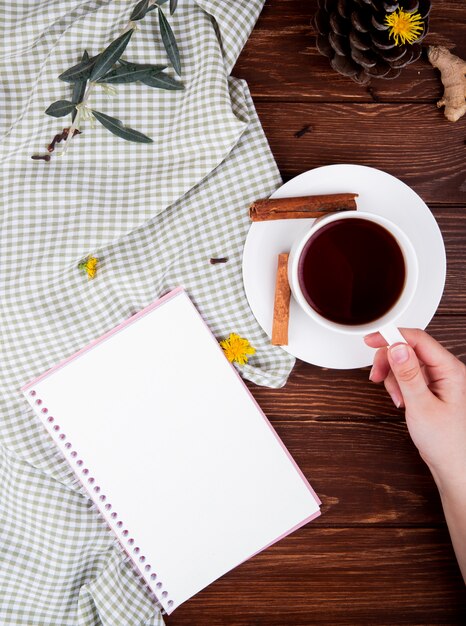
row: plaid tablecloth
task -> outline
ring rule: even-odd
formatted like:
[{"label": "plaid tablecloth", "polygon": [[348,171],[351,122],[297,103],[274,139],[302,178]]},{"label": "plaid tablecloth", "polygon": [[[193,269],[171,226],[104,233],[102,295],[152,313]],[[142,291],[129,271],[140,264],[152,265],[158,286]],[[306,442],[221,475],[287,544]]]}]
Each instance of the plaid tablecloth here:
[{"label": "plaid tablecloth", "polygon": [[[249,339],[258,351],[242,369],[243,375],[261,385],[282,386],[293,364],[292,357],[270,344],[250,312],[241,283],[241,249],[249,226],[246,208],[253,199],[269,195],[281,182],[245,83],[230,77],[231,69],[258,16],[263,0],[180,0],[175,16],[169,17],[180,48],[185,91],[161,91],[138,84],[120,85],[114,98],[97,91],[91,104],[155,139],[151,145],[127,143],[98,126],[82,125],[83,134],[73,138],[67,155],[47,162],[30,160],[33,153],[44,153],[53,136],[69,123],[69,118],[57,120],[43,114],[52,101],[70,97],[71,88],[56,77],[79,60],[84,49],[95,55],[124,29],[135,2],[100,0],[17,0],[0,4],[0,157],[1,161],[0,324],[1,411],[0,452],[0,623],[4,626],[129,626],[162,624],[159,611],[64,462],[22,398],[19,387],[177,285],[183,285],[219,340],[234,331]],[[141,22],[124,55],[130,61],[160,63],[166,60],[154,11]],[[98,273],[92,281],[78,271],[77,264],[90,253],[100,259]],[[211,265],[210,257],[228,257],[226,264]],[[154,454],[163,442],[154,441]]]}]

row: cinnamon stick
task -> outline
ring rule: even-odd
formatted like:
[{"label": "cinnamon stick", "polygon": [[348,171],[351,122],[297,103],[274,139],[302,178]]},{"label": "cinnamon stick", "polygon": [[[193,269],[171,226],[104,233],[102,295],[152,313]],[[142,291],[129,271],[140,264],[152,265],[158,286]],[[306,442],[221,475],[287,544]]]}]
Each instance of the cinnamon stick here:
[{"label": "cinnamon stick", "polygon": [[356,199],[358,194],[349,193],[339,194],[315,195],[299,197],[267,199],[261,199],[254,202],[250,205],[249,212],[250,219],[254,222],[283,219],[292,219],[315,218],[331,213],[342,211],[357,210]]},{"label": "cinnamon stick", "polygon": [[276,278],[274,305],[273,320],[272,337],[271,344],[279,346],[288,344],[289,306],[290,308],[290,289],[288,279],[288,253],[282,253],[278,255],[278,264]]}]

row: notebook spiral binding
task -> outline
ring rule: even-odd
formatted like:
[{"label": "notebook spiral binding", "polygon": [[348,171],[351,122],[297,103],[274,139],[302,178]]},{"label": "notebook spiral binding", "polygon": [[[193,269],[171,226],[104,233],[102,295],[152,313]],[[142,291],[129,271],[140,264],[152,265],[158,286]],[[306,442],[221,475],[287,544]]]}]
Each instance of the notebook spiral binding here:
[{"label": "notebook spiral binding", "polygon": [[[30,402],[40,414],[42,422],[75,474],[77,479],[76,484],[82,485],[91,499],[91,507],[110,529],[115,540],[115,544],[124,552],[124,561],[131,564],[137,577],[146,584],[160,607],[164,608],[164,604],[170,609],[174,603],[154,571],[151,564],[147,562],[139,547],[135,545],[135,541],[119,516],[113,509],[112,505],[101,491],[101,487],[95,482],[84,462],[63,431],[55,418],[49,414],[48,408],[43,405],[42,399],[38,397],[36,391],[33,389],[28,392]],[[157,592],[153,591],[155,586]]]}]

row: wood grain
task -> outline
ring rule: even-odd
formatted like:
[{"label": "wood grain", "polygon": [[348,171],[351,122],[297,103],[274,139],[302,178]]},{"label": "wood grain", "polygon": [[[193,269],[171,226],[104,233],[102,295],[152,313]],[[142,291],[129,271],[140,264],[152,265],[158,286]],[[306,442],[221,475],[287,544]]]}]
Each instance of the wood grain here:
[{"label": "wood grain", "polygon": [[275,429],[314,488],[322,501],[322,516],[311,523],[320,527],[393,526],[421,526],[444,525],[444,519],[437,490],[429,471],[410,439],[404,420],[385,420],[375,417],[369,420],[346,419],[282,420],[273,422]]},{"label": "wood grain", "polygon": [[166,621],[169,626],[280,626],[308,626],[319,624],[338,626],[395,626],[462,625],[466,618],[466,597],[463,584],[453,556],[448,536],[444,529],[396,529],[382,528],[360,529],[323,529],[311,524],[245,563],[208,587],[188,603],[180,607]]},{"label": "wood grain", "polygon": [[431,208],[440,228],[444,239],[447,258],[447,273],[445,289],[438,311],[443,314],[464,314],[466,310],[466,292],[465,288],[466,266],[466,207],[453,208],[437,206]]},{"label": "wood grain", "polygon": [[[233,75],[246,79],[255,101],[269,100],[318,102],[323,101],[393,102],[418,101],[433,103],[440,99],[443,90],[438,73],[424,57],[406,68],[396,80],[387,81],[374,79],[370,87],[361,86],[333,71],[327,59],[316,51],[314,29],[311,25],[311,17],[315,14],[316,0],[276,0],[266,2],[263,12],[233,71]],[[466,21],[464,17],[464,3],[460,0],[438,0],[433,3],[430,24],[430,32],[425,41],[426,46],[433,44],[454,48],[454,53],[466,58]]]},{"label": "wood grain", "polygon": [[[466,178],[465,155],[466,116],[456,123],[447,122],[439,110],[426,104],[399,104],[283,103],[278,107],[272,102],[259,102],[256,107],[265,132],[282,174],[287,178],[312,168],[337,163],[352,163],[376,167],[396,176],[411,186],[428,203],[461,205],[466,203]],[[311,130],[298,139],[294,133],[305,125],[310,125]]]}]

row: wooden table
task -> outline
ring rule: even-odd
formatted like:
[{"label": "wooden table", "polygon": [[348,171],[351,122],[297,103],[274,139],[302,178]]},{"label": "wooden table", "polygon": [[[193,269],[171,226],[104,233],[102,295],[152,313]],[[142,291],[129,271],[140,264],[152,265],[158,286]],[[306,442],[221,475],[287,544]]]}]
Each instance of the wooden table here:
[{"label": "wooden table", "polygon": [[[285,388],[276,391],[250,385],[253,394],[323,501],[321,517],[223,577],[177,610],[166,622],[171,626],[224,626],[397,625],[466,624],[466,592],[453,554],[437,491],[428,471],[409,438],[402,411],[396,410],[382,387],[368,383],[368,370],[331,371],[298,362]],[[268,140],[285,180],[311,168],[334,163],[355,163],[378,167],[402,179],[419,193],[436,216],[445,240],[448,259],[448,275],[443,300],[428,330],[459,357],[466,357],[466,173],[465,159],[466,117],[454,124],[447,121],[435,105],[443,92],[438,73],[424,59],[407,68],[395,81],[374,80],[371,87],[361,87],[331,71],[327,60],[317,53],[310,22],[317,0],[268,0],[233,74],[247,80]],[[433,0],[430,34],[425,42],[457,47],[455,52],[466,59],[466,3],[462,0]]]}]

